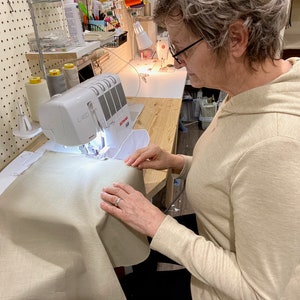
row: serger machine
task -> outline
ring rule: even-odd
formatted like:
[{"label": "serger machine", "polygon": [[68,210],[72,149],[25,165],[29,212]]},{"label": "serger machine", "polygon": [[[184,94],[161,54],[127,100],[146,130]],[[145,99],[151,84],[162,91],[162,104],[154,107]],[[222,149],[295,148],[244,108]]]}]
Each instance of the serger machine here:
[{"label": "serger machine", "polygon": [[61,94],[53,96],[49,102],[40,105],[39,110],[39,115],[40,125],[45,135],[51,140],[66,146],[74,146],[86,144],[98,137],[100,149],[106,149],[105,151],[110,153],[109,157],[113,157],[114,153],[117,152],[124,141],[131,133],[133,125],[130,117],[130,113],[124,92],[119,77],[114,74],[101,74],[85,81]]}]

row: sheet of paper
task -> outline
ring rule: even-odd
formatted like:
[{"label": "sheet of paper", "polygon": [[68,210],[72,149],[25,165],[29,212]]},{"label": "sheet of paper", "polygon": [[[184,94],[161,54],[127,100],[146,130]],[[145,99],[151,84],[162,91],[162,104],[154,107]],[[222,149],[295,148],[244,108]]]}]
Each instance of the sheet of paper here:
[{"label": "sheet of paper", "polygon": [[132,130],[131,132],[124,142],[121,146],[117,153],[115,153],[112,157],[116,159],[123,160],[133,153],[138,149],[145,147],[149,144],[150,140],[150,138],[147,131],[143,129],[138,129],[140,130]]},{"label": "sheet of paper", "polygon": [[21,174],[27,169],[43,155],[43,153],[41,152],[34,152],[24,151],[5,168],[1,171],[0,176],[0,194],[2,194],[5,189]]}]

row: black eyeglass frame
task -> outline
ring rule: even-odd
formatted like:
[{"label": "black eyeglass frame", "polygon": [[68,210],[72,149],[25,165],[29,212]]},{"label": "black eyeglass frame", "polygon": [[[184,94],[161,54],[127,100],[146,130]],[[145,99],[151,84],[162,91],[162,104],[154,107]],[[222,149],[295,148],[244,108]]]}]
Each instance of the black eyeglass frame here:
[{"label": "black eyeglass frame", "polygon": [[205,39],[202,37],[198,40],[197,40],[188,46],[181,50],[175,53],[174,52],[175,48],[173,44],[170,41],[169,44],[170,42],[169,50],[172,56],[176,61],[177,63],[182,64],[182,62],[178,56],[186,51],[195,45]]}]

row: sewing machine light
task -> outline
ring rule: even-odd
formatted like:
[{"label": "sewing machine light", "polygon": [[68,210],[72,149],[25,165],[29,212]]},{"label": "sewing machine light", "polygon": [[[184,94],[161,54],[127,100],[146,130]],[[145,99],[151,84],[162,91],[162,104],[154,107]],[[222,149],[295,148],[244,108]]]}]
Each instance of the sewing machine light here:
[{"label": "sewing machine light", "polygon": [[107,156],[109,150],[108,147],[105,146],[105,132],[103,131],[99,131],[97,134],[96,138],[94,139],[90,142],[79,146],[79,149],[81,153],[86,155],[92,157],[99,159],[105,159],[109,156]]},{"label": "sewing machine light", "polygon": [[144,50],[151,47],[152,43],[152,42],[148,35],[144,30],[142,26],[139,21],[136,21],[133,25],[134,30],[136,38],[137,44],[139,50]]}]

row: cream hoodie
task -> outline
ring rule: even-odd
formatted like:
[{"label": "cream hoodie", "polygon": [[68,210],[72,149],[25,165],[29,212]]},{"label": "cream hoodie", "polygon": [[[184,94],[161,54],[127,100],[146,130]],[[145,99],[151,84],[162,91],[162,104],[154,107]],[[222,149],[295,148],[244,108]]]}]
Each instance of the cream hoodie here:
[{"label": "cream hoodie", "polygon": [[180,177],[186,178],[186,190],[187,196],[197,216],[199,230],[203,235],[199,236],[178,223],[168,215],[152,240],[151,247],[185,266],[192,273],[191,287],[193,299],[300,299],[300,59],[291,59],[294,68],[267,85],[244,92],[224,102],[214,119],[196,144],[192,158],[185,156],[185,166]]}]

